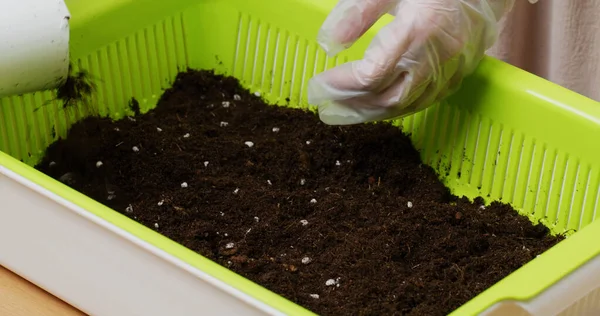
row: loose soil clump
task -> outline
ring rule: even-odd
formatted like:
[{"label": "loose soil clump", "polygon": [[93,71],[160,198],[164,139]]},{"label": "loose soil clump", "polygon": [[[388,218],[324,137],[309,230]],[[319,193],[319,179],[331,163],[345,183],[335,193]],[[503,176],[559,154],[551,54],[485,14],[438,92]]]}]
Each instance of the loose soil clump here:
[{"label": "loose soil clump", "polygon": [[56,99],[62,103],[64,108],[75,106],[79,102],[84,102],[88,100],[95,91],[96,87],[95,83],[91,79],[88,72],[85,70],[81,70],[75,73],[71,66],[69,66],[68,75],[63,84],[56,89]]},{"label": "loose soil clump", "polygon": [[268,106],[256,95],[242,88],[236,79],[217,75],[209,71],[190,70],[179,74],[172,88],[165,91],[156,109],[114,122],[107,118],[89,118],[73,126],[67,138],[51,145],[38,169],[98,201],[271,290],[317,313],[324,315],[444,315],[454,310],[560,241],[562,237],[552,237],[543,225],[534,225],[506,205],[497,203],[484,207],[480,198],[474,202],[452,196],[433,169],[421,163],[419,154],[399,129],[385,123],[341,127],[324,125],[313,112]]}]

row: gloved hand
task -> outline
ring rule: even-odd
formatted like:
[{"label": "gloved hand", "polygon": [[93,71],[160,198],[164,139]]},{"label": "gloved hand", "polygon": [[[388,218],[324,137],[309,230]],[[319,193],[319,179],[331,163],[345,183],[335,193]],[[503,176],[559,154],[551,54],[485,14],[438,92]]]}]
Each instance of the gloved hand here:
[{"label": "gloved hand", "polygon": [[318,37],[318,42],[329,55],[333,56],[348,48],[387,12],[394,15],[395,19],[379,31],[366,51],[363,59],[345,64],[316,75],[310,80],[308,93],[309,103],[319,106],[319,116],[324,123],[332,125],[344,125],[391,119],[421,111],[452,93],[460,86],[463,78],[473,72],[485,53],[496,41],[498,33],[497,21],[512,8],[515,0],[340,0],[323,24]]}]

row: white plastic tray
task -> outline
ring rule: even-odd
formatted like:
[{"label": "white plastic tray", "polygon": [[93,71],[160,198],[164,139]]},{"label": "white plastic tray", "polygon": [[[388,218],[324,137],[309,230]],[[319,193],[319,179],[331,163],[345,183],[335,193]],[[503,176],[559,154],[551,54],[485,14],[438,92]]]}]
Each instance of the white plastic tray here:
[{"label": "white plastic tray", "polygon": [[109,316],[130,315],[150,316],[181,315],[283,315],[274,309],[223,283],[95,216],[77,206],[12,172],[0,165],[0,248],[0,264],[89,315]]},{"label": "white plastic tray", "polygon": [[[174,315],[280,315],[284,314],[218,280],[88,212],[7,169],[0,167],[0,265],[4,266],[89,315],[107,316],[132,315],[156,316]],[[600,315],[600,258],[595,258],[529,302],[504,301],[492,306],[483,315],[489,316],[518,315],[546,316],[555,315],[567,316]]]}]

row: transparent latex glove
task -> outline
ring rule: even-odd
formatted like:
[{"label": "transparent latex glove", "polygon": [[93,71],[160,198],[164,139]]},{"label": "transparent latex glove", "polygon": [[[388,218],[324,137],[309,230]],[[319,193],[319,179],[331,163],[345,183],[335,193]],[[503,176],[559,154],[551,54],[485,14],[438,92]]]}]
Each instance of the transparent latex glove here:
[{"label": "transparent latex glove", "polygon": [[347,63],[319,74],[310,79],[308,91],[309,104],[318,105],[320,118],[324,123],[332,125],[344,125],[391,119],[411,114],[422,110],[451,94],[458,88],[465,76],[473,72],[485,53],[496,41],[498,33],[498,20],[513,7],[514,0],[340,0],[323,24],[317,40],[330,57],[348,48],[385,14],[390,13],[396,18],[378,32],[367,49],[362,60]]}]

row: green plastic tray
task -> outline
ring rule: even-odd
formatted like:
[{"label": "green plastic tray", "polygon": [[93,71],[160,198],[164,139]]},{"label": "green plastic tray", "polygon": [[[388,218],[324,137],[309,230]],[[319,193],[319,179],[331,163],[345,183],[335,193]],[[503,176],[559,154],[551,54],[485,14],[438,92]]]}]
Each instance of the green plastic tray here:
[{"label": "green plastic tray", "polygon": [[[527,300],[537,295],[600,253],[600,225],[594,222],[600,196],[600,149],[596,135],[600,132],[600,104],[492,58],[485,58],[475,74],[465,81],[461,90],[444,103],[394,123],[410,134],[424,161],[438,170],[454,193],[472,198],[480,196],[509,203],[533,221],[541,221],[555,233],[578,232],[455,311],[456,315],[474,315],[504,299]],[[154,107],[163,90],[169,87],[178,71],[189,67],[199,69],[211,68],[238,78],[253,91],[259,91],[267,101],[281,105],[288,103],[307,108],[307,82],[311,76],[328,68],[360,57],[373,35],[389,18],[383,20],[350,50],[335,58],[327,58],[315,41],[319,27],[335,3],[331,0],[175,0],[167,1],[133,0],[67,1],[71,15],[71,58],[75,68],[89,71],[99,86],[91,102],[99,113],[118,119],[129,113],[128,102],[133,96],[140,101],[142,113]],[[304,309],[118,214],[32,169],[50,143],[65,136],[70,125],[89,113],[87,105],[66,111],[47,92],[0,99],[0,151],[0,165],[19,174],[215,277],[228,283],[283,312],[294,315],[311,314]]]}]

